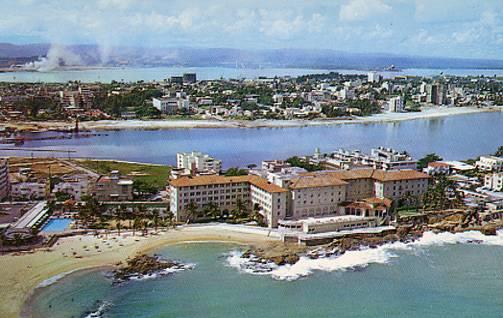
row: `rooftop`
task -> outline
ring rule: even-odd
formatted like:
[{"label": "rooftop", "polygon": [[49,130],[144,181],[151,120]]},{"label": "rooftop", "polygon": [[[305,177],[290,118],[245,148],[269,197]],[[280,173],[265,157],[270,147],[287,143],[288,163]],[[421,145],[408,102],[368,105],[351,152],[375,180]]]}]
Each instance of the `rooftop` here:
[{"label": "rooftop", "polygon": [[336,176],[332,174],[324,174],[320,175],[305,175],[294,178],[291,180],[290,189],[299,189],[317,187],[322,187],[337,186],[346,185],[347,183]]},{"label": "rooftop", "polygon": [[337,171],[331,171],[329,170],[325,171],[300,174],[302,176],[317,176],[313,179],[323,179],[325,183],[332,181],[334,185],[340,185],[342,181],[345,184],[349,180],[370,179],[383,182],[392,181],[427,179],[431,178],[429,175],[415,170],[393,170],[387,171],[376,169],[355,169],[346,171],[341,170]]},{"label": "rooftop", "polygon": [[221,184],[240,183],[249,183],[268,192],[284,192],[288,191],[288,190],[271,183],[264,179],[258,176],[252,175],[240,176],[236,176],[230,177],[219,175],[203,175],[205,176],[187,177],[183,177],[169,181],[171,186],[178,187],[198,186],[209,185]]}]

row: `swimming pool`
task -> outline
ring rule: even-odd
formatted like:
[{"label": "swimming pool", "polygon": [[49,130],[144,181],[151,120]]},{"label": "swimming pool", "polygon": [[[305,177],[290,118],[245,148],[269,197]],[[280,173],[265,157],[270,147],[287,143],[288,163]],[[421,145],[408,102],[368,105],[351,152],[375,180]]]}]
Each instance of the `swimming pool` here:
[{"label": "swimming pool", "polygon": [[44,226],[43,225],[42,232],[49,233],[58,232],[62,232],[70,228],[70,225],[74,220],[70,218],[53,218],[55,219],[50,219]]}]

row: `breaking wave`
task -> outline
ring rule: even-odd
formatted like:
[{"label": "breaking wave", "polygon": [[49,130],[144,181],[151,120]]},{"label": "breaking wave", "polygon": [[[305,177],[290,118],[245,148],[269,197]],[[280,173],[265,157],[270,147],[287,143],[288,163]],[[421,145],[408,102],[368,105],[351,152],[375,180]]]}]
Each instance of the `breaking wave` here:
[{"label": "breaking wave", "polygon": [[84,314],[83,318],[102,318],[103,316],[112,305],[112,303],[107,301],[104,301],[99,303],[99,307],[95,311]]},{"label": "breaking wave", "polygon": [[79,270],[72,270],[70,271],[58,274],[42,281],[37,287],[37,288],[41,288],[49,286],[54,284],[63,278]]},{"label": "breaking wave", "polygon": [[145,280],[154,279],[163,276],[179,272],[192,269],[195,267],[195,264],[184,264],[179,267],[175,268],[167,268],[150,274],[142,275],[141,274],[135,275],[128,277],[129,282],[130,281],[141,281]]},{"label": "breaking wave", "polygon": [[288,265],[278,266],[272,263],[258,264],[251,258],[241,258],[242,253],[238,251],[234,251],[228,254],[227,261],[229,266],[237,268],[243,272],[256,275],[269,275],[274,279],[292,281],[309,275],[314,271],[328,271],[326,272],[354,270],[364,268],[372,264],[388,264],[392,258],[398,258],[397,251],[419,251],[424,248],[432,246],[439,246],[457,244],[481,244],[495,246],[503,246],[503,231],[499,230],[496,236],[486,236],[477,231],[469,231],[455,234],[447,232],[436,234],[432,232],[425,232],[421,238],[413,242],[408,243],[396,242],[382,245],[375,248],[364,248],[360,250],[348,251],[341,255],[314,259],[304,256],[300,258],[298,262],[292,265]]}]

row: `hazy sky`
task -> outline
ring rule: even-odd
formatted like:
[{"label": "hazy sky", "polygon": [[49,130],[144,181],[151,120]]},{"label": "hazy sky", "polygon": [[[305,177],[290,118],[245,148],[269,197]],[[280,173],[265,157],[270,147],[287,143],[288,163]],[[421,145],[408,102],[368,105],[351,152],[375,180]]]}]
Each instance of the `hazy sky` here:
[{"label": "hazy sky", "polygon": [[109,46],[120,45],[173,47],[178,46],[250,48],[324,48],[355,52],[380,52],[421,55],[484,58],[503,58],[503,1],[495,0],[328,0],[270,0],[266,1],[192,0],[137,0],[15,0],[0,0],[2,16],[0,20],[0,41],[18,43],[45,42],[56,42],[65,44],[92,43]]}]

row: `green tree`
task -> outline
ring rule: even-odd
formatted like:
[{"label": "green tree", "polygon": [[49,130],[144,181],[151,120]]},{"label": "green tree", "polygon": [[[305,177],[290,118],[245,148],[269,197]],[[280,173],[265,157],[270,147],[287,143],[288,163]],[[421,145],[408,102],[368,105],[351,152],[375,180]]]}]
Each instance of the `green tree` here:
[{"label": "green tree", "polygon": [[431,154],[428,154],[424,157],[418,160],[418,163],[417,168],[421,170],[427,167],[430,162],[440,161],[444,159],[438,155],[434,153],[429,153]]},{"label": "green tree", "polygon": [[197,217],[198,213],[198,208],[197,204],[193,201],[190,201],[185,210],[185,214],[187,218],[187,221],[190,222],[194,221]]},{"label": "green tree", "polygon": [[102,215],[101,210],[101,206],[97,199],[91,196],[87,195],[82,197],[82,201],[85,203],[80,207],[79,212],[79,217],[83,223],[87,225],[87,224],[92,223],[96,220],[97,217],[101,217]]},{"label": "green tree", "polygon": [[315,171],[322,170],[321,166],[317,164],[311,164],[300,158],[296,156],[295,156],[288,158],[286,161],[292,165],[292,166],[299,167],[306,169],[308,171]]},{"label": "green tree", "polygon": [[153,224],[156,232],[157,232],[159,224],[159,219],[160,213],[158,209],[153,209],[151,213],[152,215]]},{"label": "green tree", "polygon": [[227,169],[224,174],[226,176],[241,176],[249,174],[247,173],[249,172],[245,169],[241,169],[237,167],[233,167],[228,169]]},{"label": "green tree", "polygon": [[234,211],[233,210],[233,215],[234,219],[240,218],[246,216],[248,213],[248,207],[245,201],[243,201],[239,196],[236,200],[236,207]]},{"label": "green tree", "polygon": [[464,206],[462,193],[458,191],[455,185],[454,181],[449,179],[444,176],[439,176],[432,185],[431,185],[423,196],[423,200],[424,208],[427,209],[439,210],[450,209]]}]

